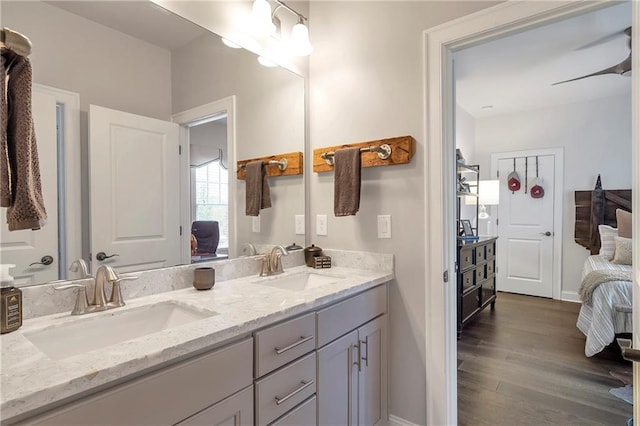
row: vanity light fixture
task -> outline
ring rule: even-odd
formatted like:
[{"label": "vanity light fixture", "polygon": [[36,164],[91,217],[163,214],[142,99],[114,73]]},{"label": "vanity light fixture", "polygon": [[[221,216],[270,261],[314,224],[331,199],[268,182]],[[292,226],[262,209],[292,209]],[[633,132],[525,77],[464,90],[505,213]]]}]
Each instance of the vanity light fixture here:
[{"label": "vanity light fixture", "polygon": [[309,31],[305,23],[308,19],[280,0],[272,0],[277,4],[272,13],[268,0],[254,0],[252,12],[253,33],[257,36],[266,37],[274,34],[280,26],[280,21],[275,14],[282,8],[292,13],[298,17],[298,23],[292,27],[290,44],[292,53],[298,56],[306,56],[310,54],[313,49],[309,39]]}]

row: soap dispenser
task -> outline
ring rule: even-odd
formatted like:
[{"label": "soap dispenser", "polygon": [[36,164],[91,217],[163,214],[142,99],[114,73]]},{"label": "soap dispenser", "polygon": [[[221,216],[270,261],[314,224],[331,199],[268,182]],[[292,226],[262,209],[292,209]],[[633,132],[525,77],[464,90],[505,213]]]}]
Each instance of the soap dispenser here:
[{"label": "soap dispenser", "polygon": [[17,330],[22,324],[22,291],[14,286],[13,277],[9,274],[9,269],[16,266],[12,264],[0,264],[0,293],[1,305],[0,322],[0,333],[2,334]]}]

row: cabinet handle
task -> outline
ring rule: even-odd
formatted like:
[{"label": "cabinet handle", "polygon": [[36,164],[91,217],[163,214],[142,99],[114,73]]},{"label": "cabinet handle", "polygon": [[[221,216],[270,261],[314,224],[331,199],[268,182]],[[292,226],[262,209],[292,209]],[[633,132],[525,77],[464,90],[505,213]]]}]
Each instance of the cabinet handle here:
[{"label": "cabinet handle", "polygon": [[313,334],[311,336],[304,337],[306,336],[301,336],[299,340],[283,348],[274,348],[275,352],[279,355],[300,345],[314,338]]},{"label": "cabinet handle", "polygon": [[283,397],[276,396],[275,398],[276,402],[276,405],[280,405],[297,394],[313,384],[315,382],[312,380],[306,381],[308,382],[301,381],[301,386],[300,386],[285,396]]},{"label": "cabinet handle", "polygon": [[365,344],[366,347],[365,352],[365,356],[360,358],[365,361],[365,366],[368,367],[368,336],[366,336],[364,341],[360,340],[362,341],[359,342]]},{"label": "cabinet handle", "polygon": [[352,364],[359,366],[358,367],[358,372],[362,371],[361,370],[361,351],[360,342],[359,340],[357,346],[355,343],[352,347],[357,348],[358,352],[357,361]]}]

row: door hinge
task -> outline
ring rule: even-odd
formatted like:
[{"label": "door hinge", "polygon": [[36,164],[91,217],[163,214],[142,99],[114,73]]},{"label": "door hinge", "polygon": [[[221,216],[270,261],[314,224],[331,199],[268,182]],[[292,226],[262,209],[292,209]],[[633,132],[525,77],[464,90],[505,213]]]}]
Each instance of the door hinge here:
[{"label": "door hinge", "polygon": [[499,224],[499,218],[496,218],[496,226],[500,225]]},{"label": "door hinge", "polygon": [[179,226],[179,235],[182,236],[182,226]]},{"label": "door hinge", "polygon": [[180,144],[178,148],[179,155],[182,155],[182,147]]},{"label": "door hinge", "polygon": [[445,272],[444,270],[443,276],[443,280],[445,283],[449,282],[449,273],[447,269]]},{"label": "door hinge", "polygon": [[496,178],[499,178],[499,171],[497,171],[496,174]]}]

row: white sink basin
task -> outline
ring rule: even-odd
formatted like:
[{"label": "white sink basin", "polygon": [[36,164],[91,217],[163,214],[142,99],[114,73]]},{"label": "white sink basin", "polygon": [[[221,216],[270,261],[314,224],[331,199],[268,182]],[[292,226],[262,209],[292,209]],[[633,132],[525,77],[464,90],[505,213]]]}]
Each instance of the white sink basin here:
[{"label": "white sink basin", "polygon": [[49,357],[53,359],[62,359],[72,356],[165,330],[216,315],[214,311],[202,311],[172,302],[164,302],[156,304],[129,309],[118,309],[106,311],[87,318],[78,317],[77,321],[51,326],[37,331],[27,332],[23,335]]},{"label": "white sink basin", "polygon": [[281,289],[297,291],[301,291],[309,289],[316,288],[327,285],[334,284],[340,280],[346,278],[343,276],[336,276],[321,274],[310,272],[304,272],[296,274],[263,278],[253,281],[254,284],[264,285]]}]

